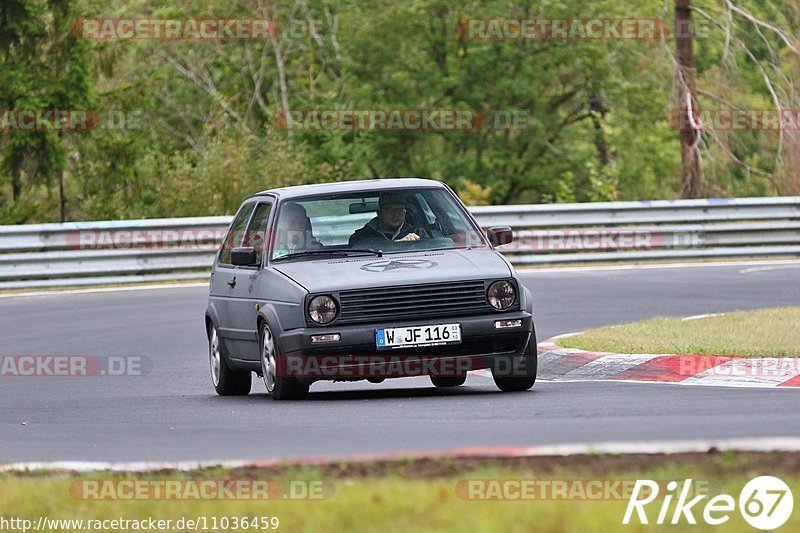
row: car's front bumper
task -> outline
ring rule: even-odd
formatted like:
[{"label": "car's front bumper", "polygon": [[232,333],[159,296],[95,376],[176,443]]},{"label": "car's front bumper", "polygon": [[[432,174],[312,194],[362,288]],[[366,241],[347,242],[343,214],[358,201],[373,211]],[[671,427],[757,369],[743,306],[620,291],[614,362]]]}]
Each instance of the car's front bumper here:
[{"label": "car's front bumper", "polygon": [[[461,375],[467,371],[493,367],[499,359],[524,355],[533,330],[532,315],[523,311],[478,316],[444,317],[381,323],[304,328],[284,332],[280,337],[281,352],[284,356],[280,370],[294,377],[309,379],[352,379],[398,377],[413,375]],[[377,350],[375,329],[431,325],[444,323],[460,323],[462,342],[458,344],[388,350]],[[311,340],[312,336],[338,334],[340,340],[336,342],[316,343]],[[499,329],[494,324],[502,320],[522,320],[519,327]]]}]

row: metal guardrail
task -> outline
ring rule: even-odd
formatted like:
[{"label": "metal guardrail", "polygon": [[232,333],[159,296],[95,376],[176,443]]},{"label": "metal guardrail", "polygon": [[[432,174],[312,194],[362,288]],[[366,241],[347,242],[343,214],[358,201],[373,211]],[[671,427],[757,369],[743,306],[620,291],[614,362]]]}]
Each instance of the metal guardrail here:
[{"label": "metal guardrail", "polygon": [[[592,262],[615,262],[702,258],[800,256],[800,197],[759,198],[592,203],[473,207],[469,209],[483,228],[507,224],[515,230],[515,243],[499,248],[515,265],[562,264]],[[0,289],[11,289],[124,283],[128,282],[201,279],[206,277],[219,243],[226,232],[231,217],[188,218],[89,222],[11,226],[0,226]]]}]

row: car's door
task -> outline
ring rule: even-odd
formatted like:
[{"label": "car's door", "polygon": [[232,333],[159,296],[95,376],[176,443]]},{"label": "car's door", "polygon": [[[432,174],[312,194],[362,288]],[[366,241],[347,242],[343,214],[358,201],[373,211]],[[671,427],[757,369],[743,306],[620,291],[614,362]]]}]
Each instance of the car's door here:
[{"label": "car's door", "polygon": [[239,269],[231,264],[231,252],[233,248],[240,246],[244,238],[246,229],[255,209],[257,202],[253,199],[245,202],[236,214],[217,256],[212,271],[210,285],[210,303],[215,309],[218,322],[217,327],[218,333],[225,346],[227,353],[234,358],[239,358],[240,341],[247,341],[241,337],[247,337],[245,332],[237,331],[235,314],[237,309],[236,300],[237,296],[241,291],[241,286],[238,281]]},{"label": "car's door", "polygon": [[256,308],[258,291],[264,260],[263,256],[267,238],[266,231],[273,209],[273,199],[265,198],[258,201],[243,237],[241,246],[254,248],[256,252],[256,263],[252,266],[236,266],[232,298],[229,304],[232,334],[236,335],[234,357],[252,361],[259,359],[257,323],[258,310]]}]

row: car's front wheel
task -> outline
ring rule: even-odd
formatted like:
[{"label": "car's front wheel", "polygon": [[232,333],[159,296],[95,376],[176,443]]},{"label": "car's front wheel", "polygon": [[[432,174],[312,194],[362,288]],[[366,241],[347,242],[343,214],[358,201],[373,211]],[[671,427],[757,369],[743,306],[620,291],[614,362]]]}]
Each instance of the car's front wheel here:
[{"label": "car's front wheel", "polygon": [[226,356],[224,354],[220,339],[215,326],[211,325],[209,335],[209,355],[212,383],[217,393],[222,396],[246,395],[250,393],[252,377],[250,371],[244,371],[231,368]]},{"label": "car's front wheel", "polygon": [[261,365],[263,378],[268,392],[273,400],[281,400],[302,399],[308,392],[309,386],[299,382],[295,377],[283,375],[285,372],[280,369],[278,364],[280,356],[273,333],[267,324],[263,323],[260,330],[261,352]]},{"label": "car's front wheel", "polygon": [[537,371],[537,352],[535,334],[532,334],[526,349],[524,356],[516,360],[509,361],[510,365],[506,368],[502,368],[502,365],[495,364],[495,366],[492,370],[493,379],[497,387],[504,392],[515,392],[527,390],[533,387],[536,379]]}]

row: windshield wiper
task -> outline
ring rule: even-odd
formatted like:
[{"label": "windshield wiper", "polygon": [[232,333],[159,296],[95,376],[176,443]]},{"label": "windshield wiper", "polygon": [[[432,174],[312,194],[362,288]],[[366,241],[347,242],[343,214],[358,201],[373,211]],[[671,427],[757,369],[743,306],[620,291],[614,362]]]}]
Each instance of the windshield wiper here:
[{"label": "windshield wiper", "polygon": [[338,254],[342,254],[346,255],[351,253],[372,254],[382,257],[384,253],[380,250],[369,249],[363,248],[365,249],[351,249],[337,250],[331,249],[309,250],[286,255],[273,259],[273,261],[278,261],[290,258],[315,255]]}]

